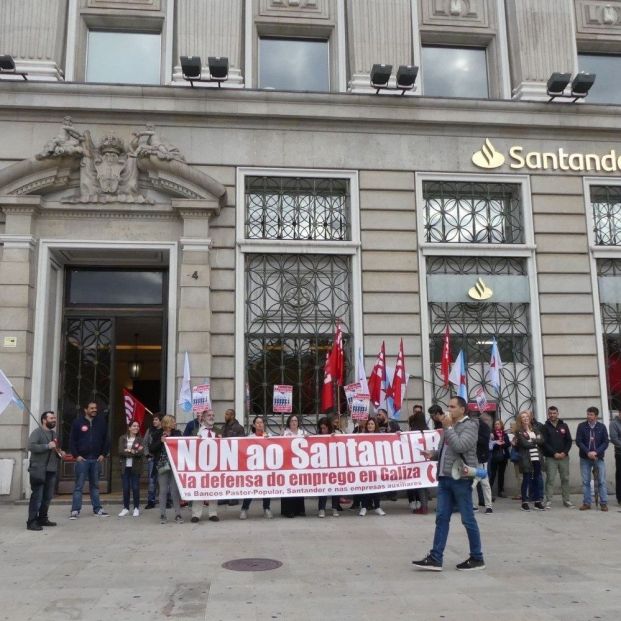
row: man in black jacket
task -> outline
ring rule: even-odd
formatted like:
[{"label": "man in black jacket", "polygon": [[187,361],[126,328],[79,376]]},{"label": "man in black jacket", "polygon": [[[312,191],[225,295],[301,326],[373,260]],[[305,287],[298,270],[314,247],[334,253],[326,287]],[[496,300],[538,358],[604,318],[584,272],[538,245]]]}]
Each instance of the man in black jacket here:
[{"label": "man in black jacket", "polygon": [[568,426],[559,417],[559,412],[557,407],[553,405],[548,407],[547,414],[548,418],[543,428],[544,443],[542,448],[545,456],[545,471],[546,475],[545,492],[545,508],[550,510],[554,487],[557,472],[560,476],[562,500],[565,507],[570,508],[574,507],[570,500],[569,483],[569,454],[572,444],[572,437]]},{"label": "man in black jacket", "polygon": [[75,459],[75,482],[70,519],[74,520],[78,518],[81,510],[83,487],[87,477],[89,481],[89,489],[93,511],[96,516],[107,516],[108,514],[101,505],[99,494],[99,479],[103,462],[110,450],[110,443],[106,418],[98,415],[97,404],[91,400],[84,408],[84,414],[73,421],[70,437],[70,451]]}]

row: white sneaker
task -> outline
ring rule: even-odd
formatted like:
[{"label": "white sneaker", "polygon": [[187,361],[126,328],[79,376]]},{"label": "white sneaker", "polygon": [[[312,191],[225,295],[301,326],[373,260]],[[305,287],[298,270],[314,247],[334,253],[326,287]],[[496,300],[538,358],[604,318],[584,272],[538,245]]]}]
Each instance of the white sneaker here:
[{"label": "white sneaker", "polygon": [[133,511],[133,517],[138,517],[140,514],[139,508],[137,506]]},{"label": "white sneaker", "polygon": [[77,520],[79,517],[79,511],[72,511],[69,518],[71,520]]},{"label": "white sneaker", "polygon": [[239,520],[246,520],[248,516],[247,515],[247,511],[242,509],[240,512]]},{"label": "white sneaker", "polygon": [[380,507],[379,507],[375,509],[375,513],[379,516],[385,516],[386,514],[386,512]]},{"label": "white sneaker", "polygon": [[325,510],[319,510],[318,514],[318,518],[325,518]]},{"label": "white sneaker", "polygon": [[339,517],[340,515],[339,511],[335,509],[333,509],[332,514],[333,517]]},{"label": "white sneaker", "polygon": [[124,517],[128,515],[129,514],[129,510],[127,508],[123,508],[121,512],[118,515],[118,517]]},{"label": "white sneaker", "polygon": [[359,512],[359,516],[363,517],[366,516],[367,510],[366,508],[362,507]]},{"label": "white sneaker", "polygon": [[264,512],[264,517],[267,519],[271,519],[273,518],[273,514],[271,510],[272,509],[265,509]]}]

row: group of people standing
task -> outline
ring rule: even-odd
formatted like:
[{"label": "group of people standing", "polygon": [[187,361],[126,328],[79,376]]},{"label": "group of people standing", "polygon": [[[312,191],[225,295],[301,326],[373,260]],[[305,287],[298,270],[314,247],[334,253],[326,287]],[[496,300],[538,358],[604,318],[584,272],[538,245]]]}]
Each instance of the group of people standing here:
[{"label": "group of people standing", "polygon": [[[531,511],[531,501],[535,509],[543,510],[551,508],[557,474],[560,478],[562,502],[565,507],[573,507],[569,493],[569,455],[573,442],[569,427],[559,416],[558,407],[549,406],[545,424],[538,422],[530,411],[519,412],[510,436],[501,420],[492,421],[485,413],[480,416],[472,464],[487,469],[489,474],[472,493],[471,504],[474,510],[484,506],[485,513],[492,513],[492,489],[495,483],[498,497],[504,497],[505,470],[511,461],[521,479],[520,498],[522,511]],[[214,429],[214,415],[211,411],[200,414],[186,425],[183,434],[178,430],[175,417],[154,415],[152,424],[143,436],[137,421],[130,421],[126,432],[118,440],[118,452],[123,493],[123,506],[118,517],[140,516],[140,478],[146,464],[148,484],[146,509],[156,508],[156,492],[159,487],[160,522],[167,523],[167,509],[173,508],[175,522],[182,523],[181,500],[164,445],[165,438],[173,436],[242,437],[246,433],[231,409],[227,409],[223,427],[217,435]],[[107,420],[98,415],[97,404],[91,401],[71,426],[69,452],[75,460],[75,480],[70,517],[74,521],[80,517],[84,484],[88,481],[93,514],[101,518],[108,515],[100,501],[99,484],[102,465],[110,450]],[[578,425],[575,441],[579,450],[583,492],[582,511],[590,510],[595,501],[603,512],[609,510],[604,455],[611,441],[615,447],[617,500],[621,505],[621,413],[610,422],[610,435],[605,425],[598,420],[599,410],[595,407],[588,407],[585,421]],[[45,526],[55,526],[48,515],[60,462],[64,455],[56,431],[56,415],[47,410],[41,416],[41,426],[32,432],[29,440],[31,496],[27,524],[28,530],[40,530]],[[390,420],[385,410],[380,409],[375,417],[359,422],[352,433],[398,432],[399,428],[397,421]],[[372,511],[381,516],[386,515],[380,501],[384,494],[372,493],[353,497],[353,506],[361,517]],[[237,505],[239,500],[191,502],[192,522],[198,522],[207,506],[209,521],[218,521],[217,504]],[[428,514],[430,491],[424,488],[407,490],[409,506],[415,514]],[[306,515],[304,497],[281,498],[281,514],[288,518]],[[415,405],[407,424],[411,431],[424,431],[429,428],[421,405]],[[317,516],[324,519],[329,499],[333,516],[338,517],[342,510],[339,497],[318,497]],[[316,433],[321,435],[341,433],[339,416],[333,420],[325,416],[319,420]],[[297,416],[292,414],[286,421],[283,436],[305,435]],[[445,428],[447,417],[440,406],[434,405],[428,411],[434,428]],[[256,415],[251,426],[251,435],[268,439],[264,418]],[[272,519],[271,498],[262,498],[263,512],[267,519]],[[241,506],[240,519],[247,519],[252,498],[245,498]],[[592,491],[592,474],[595,480]]]}]

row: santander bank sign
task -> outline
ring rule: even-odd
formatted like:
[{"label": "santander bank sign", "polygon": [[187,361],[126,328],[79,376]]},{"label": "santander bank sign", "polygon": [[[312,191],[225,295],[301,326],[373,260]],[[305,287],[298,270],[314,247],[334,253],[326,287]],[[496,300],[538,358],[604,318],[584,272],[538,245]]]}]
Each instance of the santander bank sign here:
[{"label": "santander bank sign", "polygon": [[613,149],[603,154],[566,152],[562,147],[554,151],[543,152],[535,151],[526,151],[520,144],[509,147],[508,157],[496,149],[487,137],[482,147],[472,155],[472,161],[475,166],[487,170],[499,168],[508,161],[510,169],[518,169],[564,171],[586,172],[593,171],[616,172],[621,171],[621,155]]}]

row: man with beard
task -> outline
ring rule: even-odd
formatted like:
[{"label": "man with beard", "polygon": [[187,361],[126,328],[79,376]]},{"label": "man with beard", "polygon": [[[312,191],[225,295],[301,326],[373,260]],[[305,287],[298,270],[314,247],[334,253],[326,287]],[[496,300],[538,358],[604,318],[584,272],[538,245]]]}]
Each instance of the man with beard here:
[{"label": "man with beard", "polygon": [[48,513],[49,506],[53,497],[59,462],[64,453],[60,450],[57,435],[55,431],[56,423],[56,417],[53,411],[45,411],[41,416],[41,427],[37,428],[30,434],[28,448],[31,453],[29,471],[30,477],[31,494],[28,511],[27,530],[41,531],[43,526],[56,526],[56,523],[49,520]]}]

